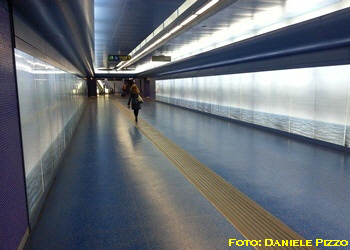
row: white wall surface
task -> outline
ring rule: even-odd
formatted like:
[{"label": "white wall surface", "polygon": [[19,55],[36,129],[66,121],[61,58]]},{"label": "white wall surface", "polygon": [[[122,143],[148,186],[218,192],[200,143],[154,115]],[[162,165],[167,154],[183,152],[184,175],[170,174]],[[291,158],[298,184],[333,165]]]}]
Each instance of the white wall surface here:
[{"label": "white wall surface", "polygon": [[156,80],[156,100],[166,102],[205,112],[280,130],[332,143],[349,147],[350,143],[349,89],[350,79],[350,65],[343,65],[339,66],[330,66],[281,70],[213,76],[176,79]]},{"label": "white wall surface", "polygon": [[71,74],[65,72],[28,54],[16,49],[15,54],[16,62],[17,82],[19,97],[21,126],[28,200],[29,213],[31,221],[36,215],[40,209],[40,202],[45,193],[48,189],[58,167],[59,160],[63,153],[70,139],[81,114],[87,94],[87,86],[85,81]]}]

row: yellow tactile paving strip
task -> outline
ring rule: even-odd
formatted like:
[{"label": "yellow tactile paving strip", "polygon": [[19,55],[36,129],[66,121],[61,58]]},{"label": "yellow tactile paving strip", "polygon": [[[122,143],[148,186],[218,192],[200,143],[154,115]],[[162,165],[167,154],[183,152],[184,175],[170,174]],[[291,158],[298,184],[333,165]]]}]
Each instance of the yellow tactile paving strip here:
[{"label": "yellow tactile paving strip", "polygon": [[143,133],[147,138],[153,142],[184,175],[230,222],[246,239],[261,242],[258,246],[253,246],[257,249],[269,249],[273,248],[286,249],[316,249],[315,247],[299,246],[264,246],[264,239],[271,239],[280,243],[287,240],[297,240],[295,244],[304,243],[307,241],[276,218],[210,169],[162,134],[142,119],[136,124],[134,120],[133,112],[117,101],[113,102]]}]

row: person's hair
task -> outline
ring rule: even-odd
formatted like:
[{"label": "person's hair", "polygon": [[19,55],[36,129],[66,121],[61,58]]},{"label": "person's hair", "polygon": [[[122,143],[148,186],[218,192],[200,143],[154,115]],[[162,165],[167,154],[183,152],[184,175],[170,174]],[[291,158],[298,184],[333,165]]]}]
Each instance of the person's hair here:
[{"label": "person's hair", "polygon": [[139,92],[139,90],[136,84],[133,84],[131,87],[131,93],[134,94],[138,94]]}]

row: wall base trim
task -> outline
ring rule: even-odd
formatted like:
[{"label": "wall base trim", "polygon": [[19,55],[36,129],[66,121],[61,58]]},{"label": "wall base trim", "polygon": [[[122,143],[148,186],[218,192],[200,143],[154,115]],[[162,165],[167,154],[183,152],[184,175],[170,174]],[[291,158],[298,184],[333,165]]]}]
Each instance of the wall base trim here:
[{"label": "wall base trim", "polygon": [[24,249],[26,243],[29,236],[29,227],[27,227],[27,228],[18,247],[17,250],[21,250]]}]

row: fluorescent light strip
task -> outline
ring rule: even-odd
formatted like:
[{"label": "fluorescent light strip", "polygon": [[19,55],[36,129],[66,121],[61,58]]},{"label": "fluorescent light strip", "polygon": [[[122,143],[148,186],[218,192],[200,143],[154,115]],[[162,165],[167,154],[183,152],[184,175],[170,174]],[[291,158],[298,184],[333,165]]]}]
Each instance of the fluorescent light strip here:
[{"label": "fluorescent light strip", "polygon": [[[243,19],[242,21],[232,24],[230,28],[226,30],[222,30],[219,32],[225,32],[229,34],[234,32],[238,36],[226,37],[221,41],[217,41],[217,37],[225,36],[223,34],[217,35],[219,33],[214,33],[211,38],[216,37],[214,42],[210,42],[207,38],[202,41],[196,41],[194,46],[194,48],[186,49],[182,48],[182,51],[176,51],[171,54],[173,60],[171,61],[176,61],[191,55],[195,55],[199,53],[207,51],[214,48],[233,43],[258,35],[263,34],[269,31],[274,30],[288,26],[293,24],[298,23],[342,9],[350,7],[350,0],[329,0],[330,5],[326,5],[318,9],[312,6],[309,6],[309,10],[291,17],[292,16],[288,16],[288,19],[282,21],[278,21],[278,12],[274,7],[260,13],[266,14],[263,12],[269,12],[269,15],[274,16],[278,22],[273,24],[274,20],[272,20],[271,24],[267,24],[267,26],[256,29],[254,27],[254,22],[255,18],[252,20],[251,18],[247,19]],[[302,1],[300,0],[289,0],[288,5],[289,9],[287,8],[285,9],[286,13],[291,13],[293,9],[289,6],[296,1]],[[315,0],[316,6],[323,2],[327,2],[324,0]],[[209,44],[204,47],[200,46],[200,43]],[[242,30],[239,30],[239,27],[242,27]],[[174,56],[174,53],[178,55],[179,56]],[[258,18],[260,15],[258,13]],[[144,64],[140,66],[141,68]]]},{"label": "fluorescent light strip", "polygon": [[124,64],[125,65],[121,65],[117,70],[119,70],[127,65],[127,66],[135,62],[135,60],[156,45],[167,38],[171,35],[176,32],[189,23],[196,18],[201,14],[213,6],[221,0],[213,0],[210,2],[202,8],[199,11],[192,15],[180,24],[174,28],[169,32],[162,37],[160,38],[142,52],[140,54]]},{"label": "fluorescent light strip", "polygon": [[169,37],[172,33],[168,32],[170,33],[165,34],[161,39],[162,40],[164,40]]},{"label": "fluorescent light strip", "polygon": [[[186,0],[185,3],[180,6],[174,13],[182,13],[187,9],[191,7],[197,0]],[[156,30],[158,30],[160,28],[162,29],[158,31],[157,34],[166,27],[163,27],[169,25],[172,21],[171,22],[167,22],[168,19],[160,25]],[[132,55],[136,53],[142,47],[140,43],[137,47],[135,47],[129,55]],[[152,33],[154,38],[154,31],[150,34],[150,37]],[[168,36],[161,38],[163,40]],[[169,24],[165,25],[165,23],[166,22]],[[179,11],[181,8],[181,12]],[[144,41],[140,42],[143,43]]]},{"label": "fluorescent light strip", "polygon": [[179,25],[177,26],[168,33],[172,34],[176,32],[184,26],[181,25]]},{"label": "fluorescent light strip", "polygon": [[211,2],[206,5],[198,11],[194,14],[200,15],[201,14],[210,8],[218,2],[220,1],[218,0],[212,0]]},{"label": "fluorescent light strip", "polygon": [[196,14],[194,14],[192,15],[180,24],[181,25],[183,26],[187,24],[197,17],[199,15]]},{"label": "fluorescent light strip", "polygon": [[[126,66],[126,64],[130,64],[129,65],[135,62],[135,60],[156,45],[167,38],[174,33],[183,27],[184,26],[180,24],[173,29],[162,37],[160,38],[147,48],[141,53],[129,61],[125,63],[125,64],[120,66],[117,70],[119,70],[124,67]],[[189,22],[194,19],[194,18],[198,16],[196,15],[193,16],[195,17],[188,21]],[[188,20],[187,18],[186,22]]]},{"label": "fluorescent light strip", "polygon": [[148,47],[151,48],[155,46],[161,42],[161,41],[165,39],[161,38],[160,38],[157,40]]}]

